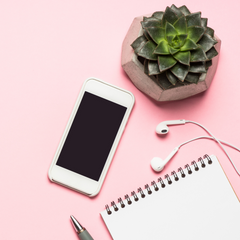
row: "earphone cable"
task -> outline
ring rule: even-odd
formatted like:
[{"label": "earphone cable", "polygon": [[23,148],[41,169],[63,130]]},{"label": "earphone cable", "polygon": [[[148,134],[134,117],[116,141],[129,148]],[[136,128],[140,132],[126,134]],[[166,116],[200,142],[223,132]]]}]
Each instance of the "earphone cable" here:
[{"label": "earphone cable", "polygon": [[239,149],[228,143],[220,140],[215,137],[210,131],[200,124],[199,123],[187,120],[186,119],[186,123],[192,123],[199,126],[205,130],[208,134],[212,136],[213,137],[209,137],[205,136],[195,138],[185,142],[178,146],[181,147],[183,145],[184,145],[189,142],[200,139],[201,138],[208,138],[214,140],[218,143],[229,159],[231,163],[235,170],[238,174],[240,177],[240,172],[239,172],[231,158],[221,143],[221,142],[236,149],[236,150],[240,151]]}]

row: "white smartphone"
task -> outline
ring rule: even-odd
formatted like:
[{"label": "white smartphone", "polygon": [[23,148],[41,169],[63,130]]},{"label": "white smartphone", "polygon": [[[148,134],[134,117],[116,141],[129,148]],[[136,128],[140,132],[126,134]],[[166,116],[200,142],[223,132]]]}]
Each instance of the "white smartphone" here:
[{"label": "white smartphone", "polygon": [[133,94],[127,91],[95,78],[90,78],[85,81],[81,90],[56,152],[49,170],[48,175],[51,181],[62,185],[85,194],[92,197],[98,194],[100,190],[116,149],[126,124],[135,101]]}]

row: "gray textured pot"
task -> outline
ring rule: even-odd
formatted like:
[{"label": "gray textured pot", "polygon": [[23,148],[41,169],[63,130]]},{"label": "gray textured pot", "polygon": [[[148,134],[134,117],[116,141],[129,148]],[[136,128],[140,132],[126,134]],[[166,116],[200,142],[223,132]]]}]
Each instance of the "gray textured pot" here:
[{"label": "gray textured pot", "polygon": [[[148,76],[144,73],[143,66],[139,61],[131,46],[132,42],[139,36],[141,29],[141,22],[144,16],[140,16],[135,18],[132,23],[129,29],[123,42],[122,48],[122,52],[121,63],[124,70],[136,87],[140,90],[154,99],[158,101],[167,101],[178,100],[186,98],[202,92],[208,89],[211,83],[216,71],[219,57],[219,54],[212,59],[212,66],[208,69],[207,73],[202,74],[198,84],[192,84],[186,85],[164,90],[154,81],[154,79]],[[215,39],[219,42],[215,46],[216,50],[220,53],[221,40],[214,34]]]}]

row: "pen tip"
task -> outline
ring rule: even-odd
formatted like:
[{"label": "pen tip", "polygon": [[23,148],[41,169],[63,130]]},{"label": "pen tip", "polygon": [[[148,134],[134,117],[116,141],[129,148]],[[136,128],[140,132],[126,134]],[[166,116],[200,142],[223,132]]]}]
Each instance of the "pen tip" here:
[{"label": "pen tip", "polygon": [[78,223],[78,222],[74,216],[72,215],[70,215],[70,217],[73,223]]},{"label": "pen tip", "polygon": [[72,221],[74,227],[76,231],[77,232],[78,232],[83,229],[83,228],[77,220],[71,215],[70,216],[70,217]]}]

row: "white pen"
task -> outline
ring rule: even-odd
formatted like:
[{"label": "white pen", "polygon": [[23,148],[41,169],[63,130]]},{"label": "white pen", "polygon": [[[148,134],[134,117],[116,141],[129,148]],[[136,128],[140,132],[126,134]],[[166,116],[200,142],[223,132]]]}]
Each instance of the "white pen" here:
[{"label": "white pen", "polygon": [[80,240],[94,240],[90,235],[86,229],[80,225],[80,223],[71,215],[70,217],[71,219],[76,232],[77,232],[77,234]]}]

